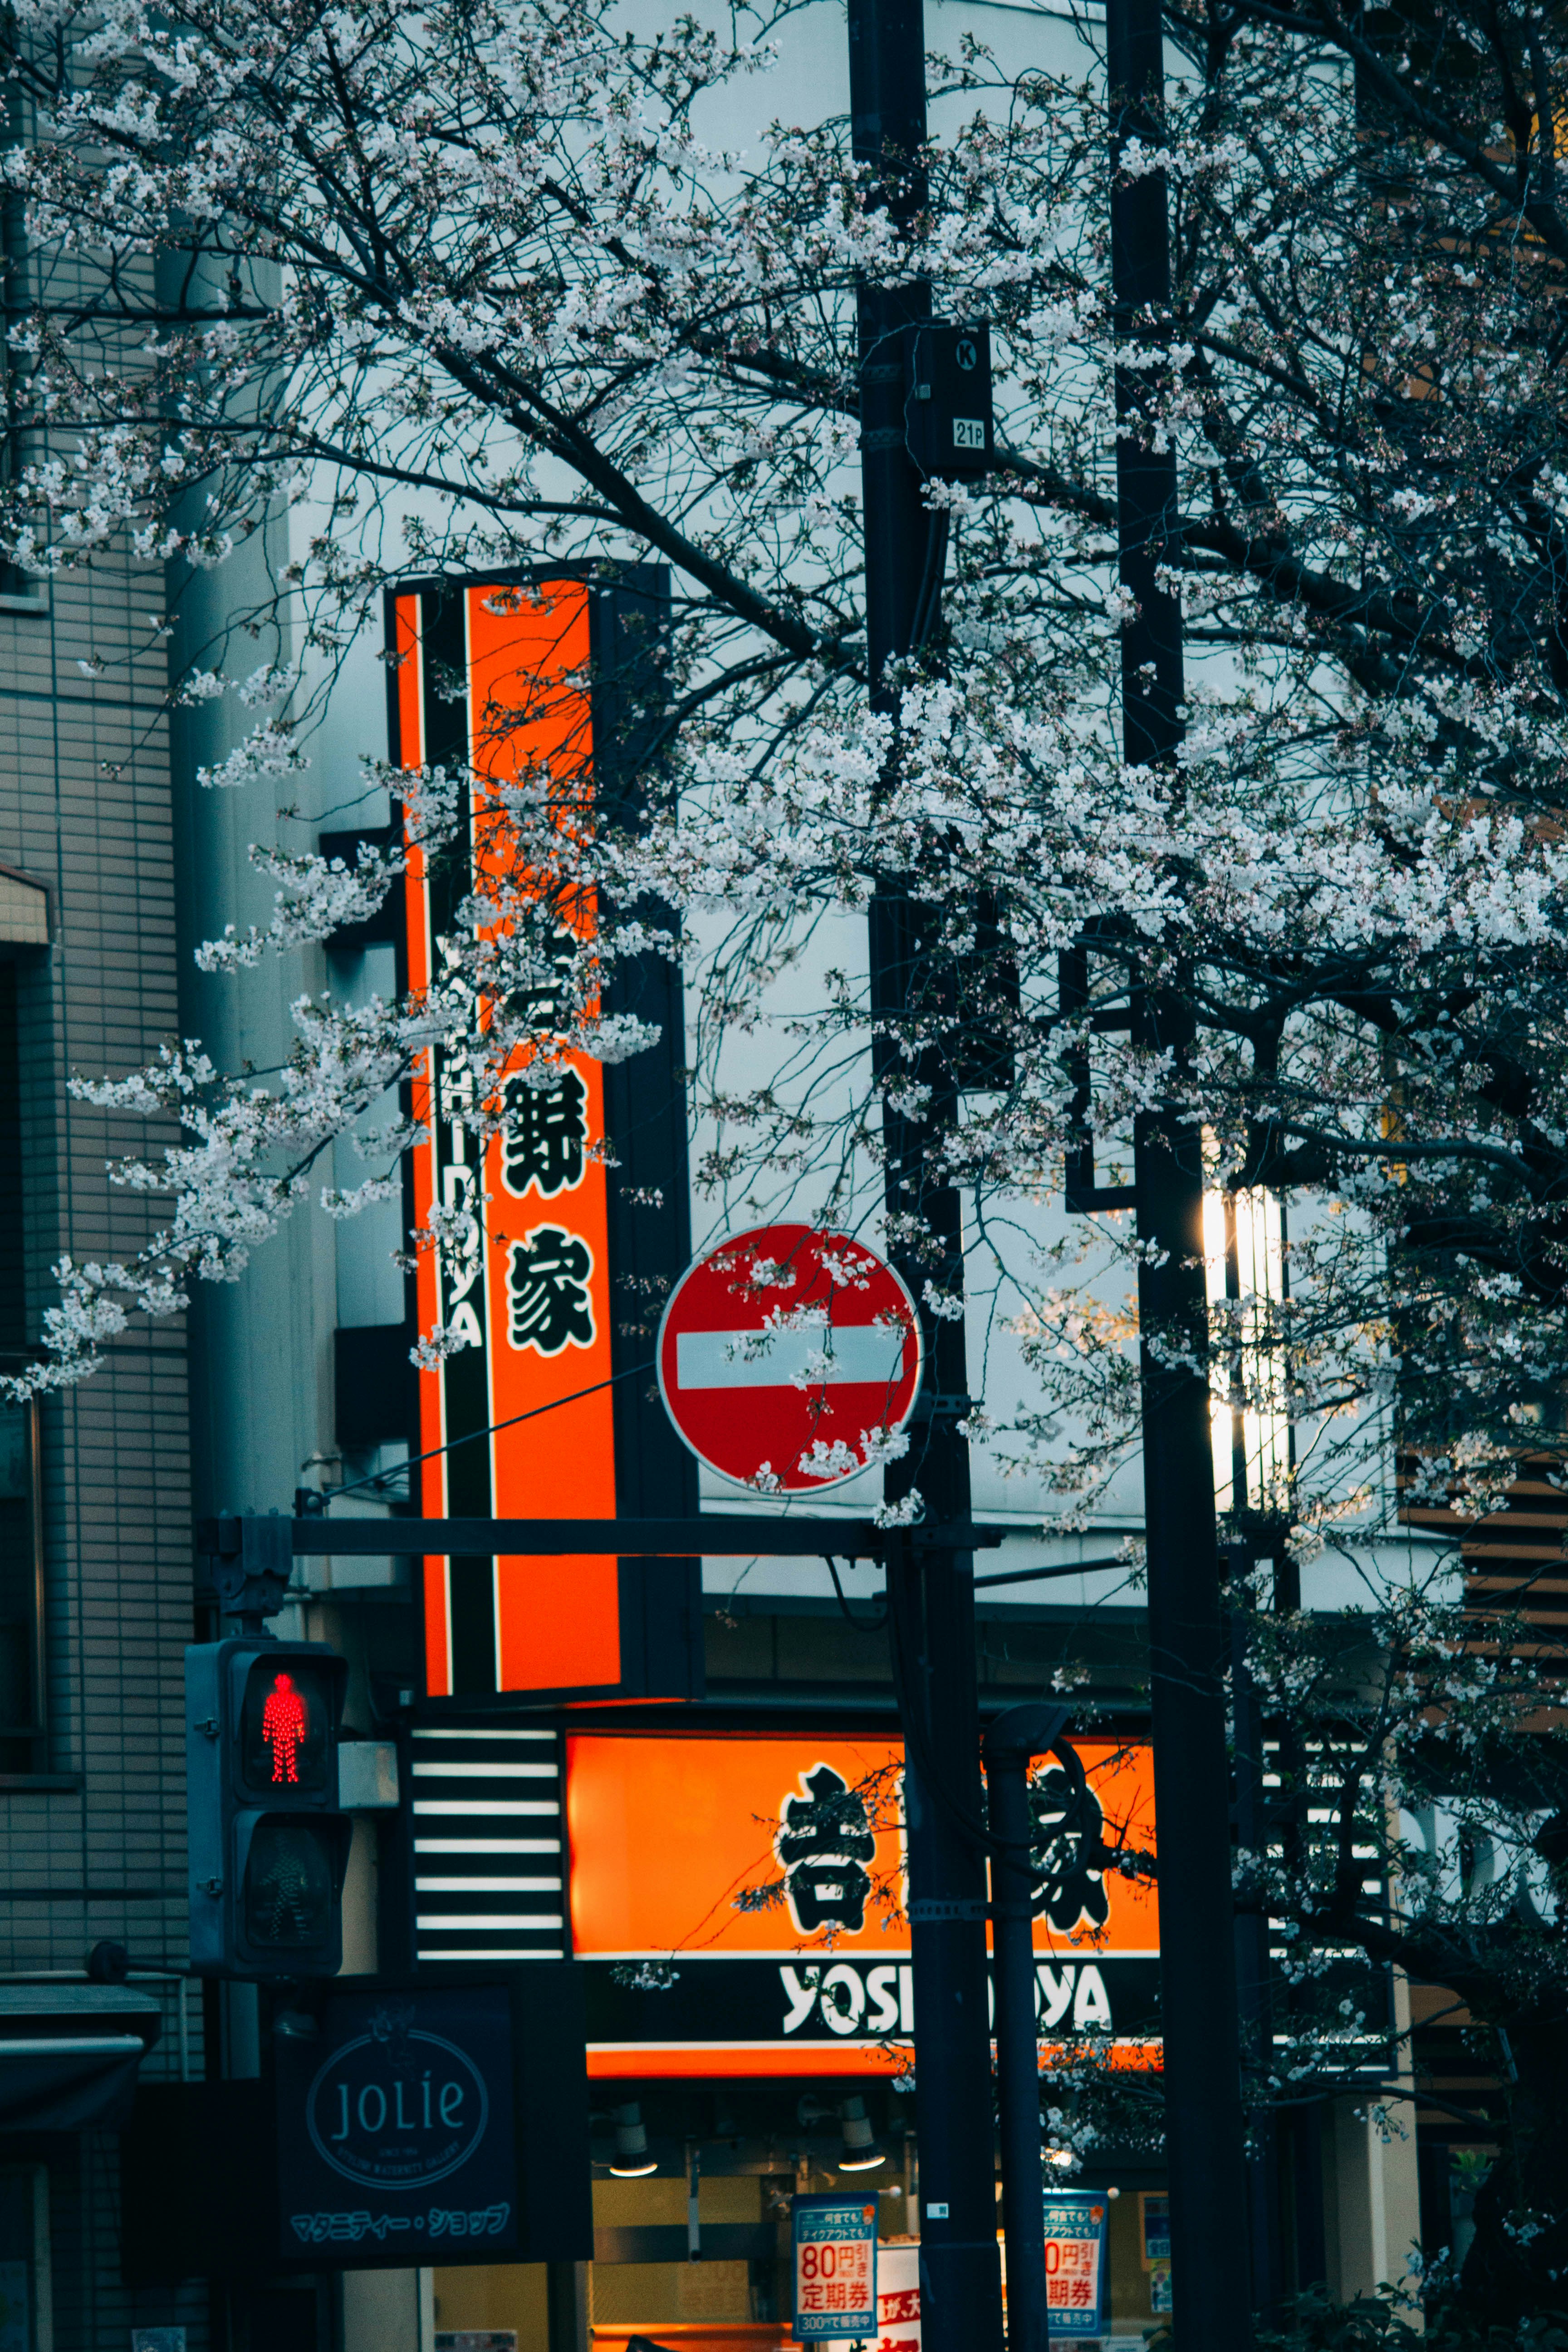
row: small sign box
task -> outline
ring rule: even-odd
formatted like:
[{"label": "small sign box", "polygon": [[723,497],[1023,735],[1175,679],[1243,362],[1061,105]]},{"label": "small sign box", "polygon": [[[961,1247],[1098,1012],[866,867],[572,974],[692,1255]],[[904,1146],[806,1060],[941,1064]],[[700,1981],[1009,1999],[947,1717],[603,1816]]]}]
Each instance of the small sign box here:
[{"label": "small sign box", "polygon": [[[920,2275],[920,2246],[916,2243],[879,2245],[877,2267],[877,2300],[879,2323],[874,2352],[921,2352]],[[818,2352],[853,2352],[854,2337],[835,2337],[818,2347]]]},{"label": "small sign box", "polygon": [[323,2267],[374,2267],[504,2260],[519,2238],[512,2002],[506,1985],[476,1983],[472,1986],[327,1990],[313,2038],[279,2037],[276,2063],[280,2251],[286,2260],[317,2255]]},{"label": "small sign box", "polygon": [[994,408],[989,328],[983,322],[934,321],[908,331],[908,398],[906,405],[906,446],[921,475],[940,479],[985,474],[995,466]]},{"label": "small sign box", "polygon": [[1143,2269],[1148,2273],[1152,2312],[1160,2316],[1173,2312],[1171,2244],[1168,2195],[1145,2192],[1140,2194],[1140,2204]]},{"label": "small sign box", "polygon": [[1047,2284],[1048,2332],[1051,2341],[1097,2339],[1108,2331],[1106,2313],[1108,2206],[1103,2190],[1047,2194],[1045,2206],[1045,2258]]},{"label": "small sign box", "polygon": [[877,2210],[874,2197],[834,2195],[795,2196],[793,2205],[794,2337],[796,2342],[816,2342],[830,2338],[875,2338],[878,2333],[877,2275]]}]

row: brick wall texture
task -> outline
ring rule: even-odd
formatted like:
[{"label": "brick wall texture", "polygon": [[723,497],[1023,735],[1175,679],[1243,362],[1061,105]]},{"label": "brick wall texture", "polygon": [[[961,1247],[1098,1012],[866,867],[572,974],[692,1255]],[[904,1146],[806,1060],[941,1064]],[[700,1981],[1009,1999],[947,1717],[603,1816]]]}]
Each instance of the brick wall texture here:
[{"label": "brick wall texture", "polygon": [[[24,958],[21,972],[26,1286],[33,1331],[52,1291],[48,1268],[63,1251],[79,1259],[129,1256],[158,1228],[161,1202],[110,1183],[106,1162],[169,1139],[141,1120],[106,1115],[68,1097],[68,1073],[123,1075],[177,1034],[174,849],[163,644],[154,632],[165,598],[162,572],[112,553],[52,583],[33,610],[0,609],[0,858],[49,887],[53,933],[48,951]],[[111,1347],[99,1376],[45,1402],[43,1428],[48,1788],[0,1788],[0,1972],[76,1969],[99,1938],[123,1942],[139,1966],[181,1968],[185,1957],[183,1646],[193,1636],[189,1415],[184,1323],[135,1326]],[[129,2352],[132,2326],[185,2323],[192,2352],[205,2340],[205,2290],[132,2294],[120,2284],[118,2139],[87,2133],[50,2157],[56,2352]],[[166,2029],[144,2072],[178,2073],[178,1990],[162,1987]],[[187,2016],[192,2065],[201,2068],[201,2004],[192,1997]]]}]

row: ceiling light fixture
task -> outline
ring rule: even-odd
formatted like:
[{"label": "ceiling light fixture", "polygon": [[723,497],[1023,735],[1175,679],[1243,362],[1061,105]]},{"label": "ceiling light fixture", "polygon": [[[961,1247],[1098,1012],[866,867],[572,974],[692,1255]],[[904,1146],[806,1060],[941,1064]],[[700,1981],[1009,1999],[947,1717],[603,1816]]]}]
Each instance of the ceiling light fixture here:
[{"label": "ceiling light fixture", "polygon": [[647,2131],[642,2120],[638,2103],[630,2103],[611,2110],[615,2132],[616,2153],[609,2165],[610,2173],[616,2178],[639,2178],[654,2173],[658,2168],[657,2159],[649,2152]]}]

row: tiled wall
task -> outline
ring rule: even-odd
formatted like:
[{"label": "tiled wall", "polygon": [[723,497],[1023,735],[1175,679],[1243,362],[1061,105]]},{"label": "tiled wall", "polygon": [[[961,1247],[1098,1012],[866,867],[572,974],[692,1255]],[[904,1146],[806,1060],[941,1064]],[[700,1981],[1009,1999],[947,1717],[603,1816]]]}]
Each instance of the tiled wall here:
[{"label": "tiled wall", "polygon": [[[53,1292],[48,1266],[64,1251],[79,1259],[130,1256],[157,1227],[167,1205],[110,1183],[106,1160],[171,1139],[140,1119],[109,1116],[68,1097],[66,1074],[125,1074],[177,1034],[174,847],[163,644],[154,632],[165,598],[162,571],[110,556],[54,583],[32,612],[0,601],[0,857],[49,887],[52,945],[21,962],[19,1003],[24,1067],[26,1260],[31,1330]],[[189,1411],[184,1322],[132,1326],[92,1381],[45,1402],[43,1414],[48,1740],[42,1780],[0,1784],[0,1971],[79,1969],[93,1942],[111,1937],[142,1965],[184,1964],[185,1943],[183,1645],[192,1637]],[[183,2321],[193,2352],[205,2340],[205,2289],[132,2296],[119,2282],[119,2139],[86,2133],[50,2156],[57,2352],[124,2352],[132,2325]],[[164,2038],[147,2063],[149,2075],[177,2074],[181,2060],[176,1988],[163,1987]],[[201,2008],[193,1997],[187,2012],[190,2061],[201,2070]]]}]

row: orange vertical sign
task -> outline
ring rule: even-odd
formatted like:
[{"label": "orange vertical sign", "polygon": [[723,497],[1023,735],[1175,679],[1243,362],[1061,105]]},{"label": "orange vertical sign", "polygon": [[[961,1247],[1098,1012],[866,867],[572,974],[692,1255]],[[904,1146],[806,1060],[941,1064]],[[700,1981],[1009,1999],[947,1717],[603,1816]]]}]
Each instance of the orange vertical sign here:
[{"label": "orange vertical sign", "polygon": [[[438,1323],[468,1344],[420,1377],[420,1450],[446,1447],[423,1465],[422,1508],[426,1516],[614,1517],[616,1504],[603,1069],[590,1055],[570,1052],[536,1086],[528,1084],[531,1048],[516,1049],[501,1074],[507,1119],[481,1155],[434,1047],[415,1096],[428,1140],[416,1154],[416,1208],[421,1223],[438,1198],[458,1231],[420,1255],[418,1288],[422,1328]],[[410,987],[430,985],[444,901],[455,906],[476,875],[508,869],[510,822],[487,791],[546,767],[561,785],[564,812],[578,794],[591,751],[589,589],[571,579],[524,590],[468,585],[438,612],[448,670],[458,654],[466,689],[466,740],[452,743],[473,774],[463,871],[443,882],[416,848],[407,881]],[[621,1675],[617,1563],[614,1558],[426,1561],[426,1682],[432,1695],[616,1684]],[[409,767],[437,761],[440,711],[431,699],[433,594],[396,600],[401,758]],[[591,934],[595,910],[584,896],[563,919],[579,939]]]}]

